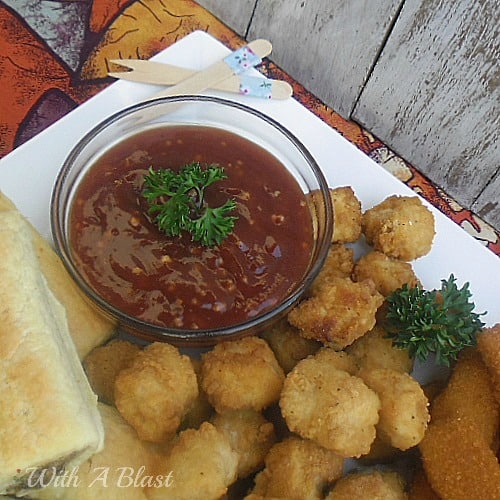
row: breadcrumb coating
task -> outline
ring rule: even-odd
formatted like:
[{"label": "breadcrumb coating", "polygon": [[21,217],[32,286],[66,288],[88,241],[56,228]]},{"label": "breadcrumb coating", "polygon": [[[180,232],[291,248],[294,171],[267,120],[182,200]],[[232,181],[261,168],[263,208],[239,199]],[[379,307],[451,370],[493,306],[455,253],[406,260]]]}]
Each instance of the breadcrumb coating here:
[{"label": "breadcrumb coating", "polygon": [[377,427],[377,435],[384,441],[392,446],[401,450],[406,450],[415,446],[421,441],[425,433],[430,418],[428,408],[429,403],[419,383],[408,374],[386,368],[365,369],[359,371],[359,375],[368,386],[377,393],[380,399],[381,405]]},{"label": "breadcrumb coating", "polygon": [[379,419],[380,401],[376,393],[372,390],[359,378],[337,368],[335,362],[331,362],[327,354],[323,354],[318,357],[311,356],[299,362],[293,370],[287,375],[279,403],[284,418],[290,430],[304,438],[310,439],[343,457],[358,457],[369,452],[371,445],[375,438],[376,432],[375,427]]},{"label": "breadcrumb coating", "polygon": [[393,346],[391,338],[387,338],[387,333],[383,327],[376,325],[373,329],[346,348],[346,352],[354,359],[359,369],[365,368],[369,369],[378,368],[390,368],[397,371],[410,373],[413,367],[413,359],[410,357],[407,349],[401,349]]},{"label": "breadcrumb coating", "polygon": [[415,287],[420,283],[410,263],[391,257],[381,252],[374,250],[361,257],[355,264],[353,270],[352,277],[354,281],[362,281],[370,278],[374,283],[377,290],[385,297],[394,291],[406,284],[410,287]]},{"label": "breadcrumb coating", "polygon": [[264,466],[264,460],[271,447],[276,441],[276,437],[273,424],[266,419],[261,413],[254,410],[236,410],[214,415],[212,422],[217,429],[226,436],[232,447],[239,457],[237,474],[239,478],[245,478]]},{"label": "breadcrumb coating", "polygon": [[499,410],[487,369],[477,349],[469,348],[461,352],[450,379],[443,392],[435,398],[431,407],[431,422],[423,439],[419,446],[426,475],[433,490],[443,499],[462,500],[479,497],[493,500],[500,499],[500,465],[496,456]]},{"label": "breadcrumb coating", "polygon": [[145,490],[149,500],[164,500],[168,498],[179,500],[215,500],[220,498],[226,493],[228,488],[236,479],[238,460],[238,455],[232,448],[226,436],[215,428],[210,422],[205,422],[197,429],[189,429],[181,432],[169,451],[165,459],[158,464],[158,474],[163,475],[171,474],[172,482],[168,488],[152,488]]},{"label": "breadcrumb coating", "polygon": [[181,354],[177,348],[169,344],[157,342],[147,346],[137,354],[129,368],[122,370],[118,375],[115,382],[115,402],[118,409],[127,422],[135,429],[141,439],[154,442],[163,442],[171,438],[179,427],[182,419],[188,411],[198,395],[198,385],[196,376],[190,357]]},{"label": "breadcrumb coating", "polygon": [[277,498],[291,500],[316,499],[322,499],[326,487],[341,476],[343,472],[344,460],[335,453],[324,448],[311,441],[292,436],[274,445],[267,456],[264,469],[256,476],[255,485],[252,494],[259,498]]},{"label": "breadcrumb coating", "polygon": [[337,243],[347,243],[357,241],[361,235],[361,228],[362,214],[361,203],[356,196],[352,187],[348,186],[342,186],[336,188],[330,189],[330,194],[333,206],[334,214],[334,226],[332,242]]},{"label": "breadcrumb coating", "polygon": [[435,223],[433,214],[421,201],[417,196],[404,196],[394,195],[389,197],[363,214],[362,221],[362,230],[369,245],[390,256],[405,261],[412,261],[427,254],[431,248],[435,233]]},{"label": "breadcrumb coating", "polygon": [[332,278],[328,286],[321,287],[317,294],[304,300],[289,312],[288,317],[289,322],[300,330],[302,336],[319,341],[338,350],[343,349],[368,332],[375,326],[377,309],[382,305],[384,298],[376,289],[372,281],[353,282],[350,278]]},{"label": "breadcrumb coating", "polygon": [[339,277],[342,278],[349,278],[353,272],[354,266],[354,250],[342,244],[333,244],[330,248],[324,264],[321,270],[312,284],[308,292],[308,295],[316,295],[324,286],[328,287],[333,278]]},{"label": "breadcrumb coating", "polygon": [[322,345],[320,342],[302,337],[297,329],[288,323],[287,319],[284,318],[268,330],[261,335],[266,341],[272,349],[275,356],[285,373],[289,373],[299,361],[316,352]]},{"label": "breadcrumb coating", "polygon": [[499,405],[500,405],[500,323],[499,323],[489,328],[485,328],[477,337],[478,348],[483,360],[489,371],[495,388],[494,394]]},{"label": "breadcrumb coating", "polygon": [[358,499],[381,500],[406,500],[407,496],[405,492],[403,479],[398,473],[390,471],[371,471],[367,472],[359,472],[351,473],[338,480],[331,491],[325,498],[325,500],[351,500]]},{"label": "breadcrumb coating", "polygon": [[84,368],[90,383],[99,400],[107,404],[114,404],[114,386],[116,377],[120,371],[130,366],[133,360],[140,350],[139,346],[125,340],[115,339],[104,345],[95,348],[84,358],[83,363]]},{"label": "breadcrumb coating", "polygon": [[201,384],[210,402],[219,413],[230,410],[247,409],[253,409],[259,411],[278,401],[285,375],[273,352],[264,339],[250,336],[245,338],[219,343],[210,351],[202,355]]}]

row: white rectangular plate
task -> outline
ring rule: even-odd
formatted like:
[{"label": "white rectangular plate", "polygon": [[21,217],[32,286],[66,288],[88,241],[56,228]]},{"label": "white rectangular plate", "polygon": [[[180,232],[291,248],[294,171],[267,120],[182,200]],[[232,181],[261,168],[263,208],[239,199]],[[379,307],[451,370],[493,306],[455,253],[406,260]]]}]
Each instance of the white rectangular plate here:
[{"label": "white rectangular plate", "polygon": [[[158,92],[158,87],[130,82],[118,81],[15,150],[0,161],[0,188],[31,221],[46,238],[50,240],[49,210],[52,185],[65,157],[81,136],[111,114]],[[353,187],[365,210],[392,194],[415,195],[413,191],[377,164],[295,100],[275,101],[223,93],[214,91],[206,93],[245,103],[277,120],[297,136],[310,151],[320,165],[332,187],[346,185]],[[415,271],[426,288],[438,288],[440,281],[453,273],[459,285],[469,281],[477,312],[488,311],[482,319],[489,326],[500,321],[500,297],[498,285],[500,281],[500,259],[424,200],[435,215],[437,232],[432,250],[429,254],[413,263]],[[156,56],[154,60],[198,70],[226,56],[230,50],[205,32],[198,31],[189,35]]]}]

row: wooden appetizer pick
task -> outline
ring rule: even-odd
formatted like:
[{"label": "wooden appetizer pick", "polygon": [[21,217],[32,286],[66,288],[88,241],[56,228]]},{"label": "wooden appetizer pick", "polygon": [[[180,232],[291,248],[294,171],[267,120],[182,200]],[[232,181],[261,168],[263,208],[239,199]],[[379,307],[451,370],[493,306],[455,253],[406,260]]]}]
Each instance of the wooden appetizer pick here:
[{"label": "wooden appetizer pick", "polygon": [[[108,75],[115,78],[136,82],[159,85],[174,85],[194,74],[194,70],[183,68],[173,65],[153,61],[136,59],[112,59],[111,63],[126,67],[133,71],[109,72]],[[280,80],[269,79],[263,76],[251,76],[243,74],[233,75],[227,79],[215,84],[211,88],[233,93],[245,94],[276,99],[286,99],[292,96],[293,92],[291,85],[284,81]],[[259,93],[254,89],[260,89]]]},{"label": "wooden appetizer pick", "polygon": [[160,63],[149,61],[117,59],[110,61],[133,69],[122,73],[110,72],[110,76],[146,83],[164,84],[170,81],[178,82],[168,89],[154,95],[151,99],[166,96],[196,94],[208,88],[217,88],[265,98],[286,98],[291,96],[293,88],[285,82],[276,81],[244,74],[249,69],[259,64],[263,58],[270,54],[272,49],[271,42],[260,39],[252,42],[230,54],[221,60],[200,71],[194,71]]}]

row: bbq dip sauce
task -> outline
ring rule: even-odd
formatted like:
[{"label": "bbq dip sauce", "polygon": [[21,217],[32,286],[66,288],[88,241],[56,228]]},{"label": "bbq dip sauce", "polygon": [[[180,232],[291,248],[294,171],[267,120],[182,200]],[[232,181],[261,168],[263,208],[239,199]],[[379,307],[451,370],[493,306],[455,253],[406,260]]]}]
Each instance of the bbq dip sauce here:
[{"label": "bbq dip sauce", "polygon": [[[114,306],[131,316],[166,327],[193,329],[212,329],[237,324],[260,315],[277,305],[303,277],[309,265],[313,242],[312,222],[305,196],[295,179],[275,157],[259,146],[232,133],[211,127],[187,126],[170,126],[144,131],[117,144],[100,157],[87,173],[78,188],[70,215],[70,243],[80,271],[97,294]],[[233,232],[219,246],[207,247],[192,241],[189,233],[174,238],[160,232],[147,213],[148,205],[142,194],[144,176],[150,167],[177,170],[194,160],[204,165],[215,163],[224,168],[227,179],[215,183],[206,190],[206,201],[210,207],[220,206],[230,197],[237,202],[237,209],[229,214],[238,216]]]}]

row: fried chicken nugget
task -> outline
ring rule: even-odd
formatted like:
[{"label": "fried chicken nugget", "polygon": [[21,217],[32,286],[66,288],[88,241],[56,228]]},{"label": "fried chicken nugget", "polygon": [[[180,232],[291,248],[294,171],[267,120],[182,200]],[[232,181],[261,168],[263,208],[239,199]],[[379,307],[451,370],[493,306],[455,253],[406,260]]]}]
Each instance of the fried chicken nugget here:
[{"label": "fried chicken nugget", "polygon": [[427,428],[430,417],[428,409],[429,403],[419,383],[408,374],[385,368],[365,369],[359,371],[358,375],[362,378],[366,385],[376,392],[381,402],[380,419],[377,425],[377,435],[392,446],[401,450],[406,450],[415,446],[421,441]]},{"label": "fried chicken nugget", "polygon": [[289,429],[304,438],[310,439],[343,457],[358,457],[368,452],[376,434],[375,427],[379,419],[380,401],[376,393],[365,384],[363,380],[336,367],[336,360],[331,361],[328,354],[323,353],[319,358],[311,356],[299,362],[293,370],[288,374],[283,387],[279,404],[284,418]]},{"label": "fried chicken nugget", "polygon": [[500,323],[489,328],[485,328],[477,337],[477,342],[478,348],[483,360],[489,371],[492,378],[493,385],[495,388],[494,394],[499,405],[500,405]]},{"label": "fried chicken nugget", "polygon": [[182,420],[179,430],[184,430],[190,428],[197,428],[205,421],[209,421],[212,417],[215,411],[209,401],[207,396],[201,387],[201,361],[199,358],[191,357],[191,361],[197,377],[198,385],[198,395],[188,411]]},{"label": "fried chicken nugget", "polygon": [[362,219],[362,229],[368,244],[387,255],[405,261],[410,261],[426,255],[431,249],[435,233],[435,223],[433,214],[421,201],[417,196],[406,196],[392,195],[364,213]]},{"label": "fried chicken nugget", "polygon": [[157,342],[149,345],[136,355],[130,367],[121,371],[116,378],[114,395],[117,408],[125,419],[137,432],[141,439],[154,442],[163,442],[171,438],[179,427],[182,419],[188,411],[198,395],[198,387],[196,375],[190,358],[181,354],[177,348],[169,344]]},{"label": "fried chicken nugget", "polygon": [[325,498],[325,500],[354,500],[358,499],[381,500],[405,500],[408,498],[404,489],[404,482],[402,478],[397,472],[387,471],[374,471],[365,472],[354,472],[347,475],[338,480],[331,491]]},{"label": "fried chicken nugget", "polygon": [[320,342],[302,337],[296,328],[289,324],[286,318],[284,318],[261,335],[271,348],[277,360],[285,373],[290,372],[297,363],[299,361],[316,352],[322,345]]},{"label": "fried chicken nugget", "polygon": [[165,476],[170,474],[172,480],[169,488],[150,488],[145,491],[149,500],[163,500],[167,499],[186,500],[213,500],[218,499],[226,493],[229,486],[236,480],[238,463],[238,454],[232,449],[227,437],[209,422],[205,422],[197,429],[188,429],[181,432],[173,444],[164,460],[158,464],[157,474]]},{"label": "fried chicken nugget", "polygon": [[288,319],[291,324],[300,330],[301,335],[307,338],[314,339],[339,350],[343,349],[354,342],[357,338],[361,337],[375,326],[377,309],[382,305],[384,298],[376,289],[372,281],[353,282],[350,278],[332,278],[328,286],[323,286],[315,296],[306,299],[300,303],[289,312]]},{"label": "fried chicken nugget", "polygon": [[316,295],[322,287],[329,286],[329,284],[334,277],[349,278],[353,272],[354,266],[354,250],[342,244],[332,244],[330,248],[324,264],[321,270],[312,284],[308,292],[308,295]]},{"label": "fried chicken nugget", "polygon": [[388,368],[401,372],[410,373],[413,367],[413,359],[410,357],[407,349],[401,349],[393,346],[391,338],[387,338],[386,330],[377,324],[372,330],[362,337],[346,348],[346,352],[354,359],[359,369]]},{"label": "fried chicken nugget", "polygon": [[236,340],[223,342],[216,345],[212,350],[202,354],[201,379],[201,385],[210,402],[219,413],[230,410],[247,409],[253,409],[259,411],[278,401],[285,375],[273,352],[265,340],[261,338],[251,336]]},{"label": "fried chicken nugget", "polygon": [[332,238],[332,242],[341,243],[348,243],[357,241],[361,235],[361,227],[362,215],[361,204],[359,200],[356,196],[352,187],[348,186],[344,186],[331,189],[329,189],[334,211],[334,229]]},{"label": "fried chicken nugget", "polygon": [[273,424],[264,418],[262,414],[254,410],[234,410],[215,415],[212,422],[219,431],[225,435],[230,443],[233,450],[237,452],[239,458],[238,465],[238,478],[244,478],[255,472],[263,466],[265,458],[270,448],[276,441],[276,437]]},{"label": "fried chicken nugget", "polygon": [[265,468],[256,476],[254,489],[248,498],[277,498],[291,500],[319,499],[323,498],[325,488],[332,482],[342,476],[344,460],[336,454],[318,445],[312,441],[293,436],[273,445],[265,460]]},{"label": "fried chicken nugget", "polygon": [[410,263],[389,256],[379,251],[373,250],[364,255],[355,263],[352,274],[353,281],[362,281],[367,279],[371,279],[380,293],[386,298],[392,292],[400,288],[406,283],[409,287],[414,287],[420,283]]},{"label": "fried chicken nugget", "polygon": [[119,372],[123,369],[129,367],[136,355],[141,349],[138,345],[121,339],[115,339],[106,344],[95,348],[83,359],[83,365],[91,386],[101,402],[114,405],[114,386],[115,380]]}]

